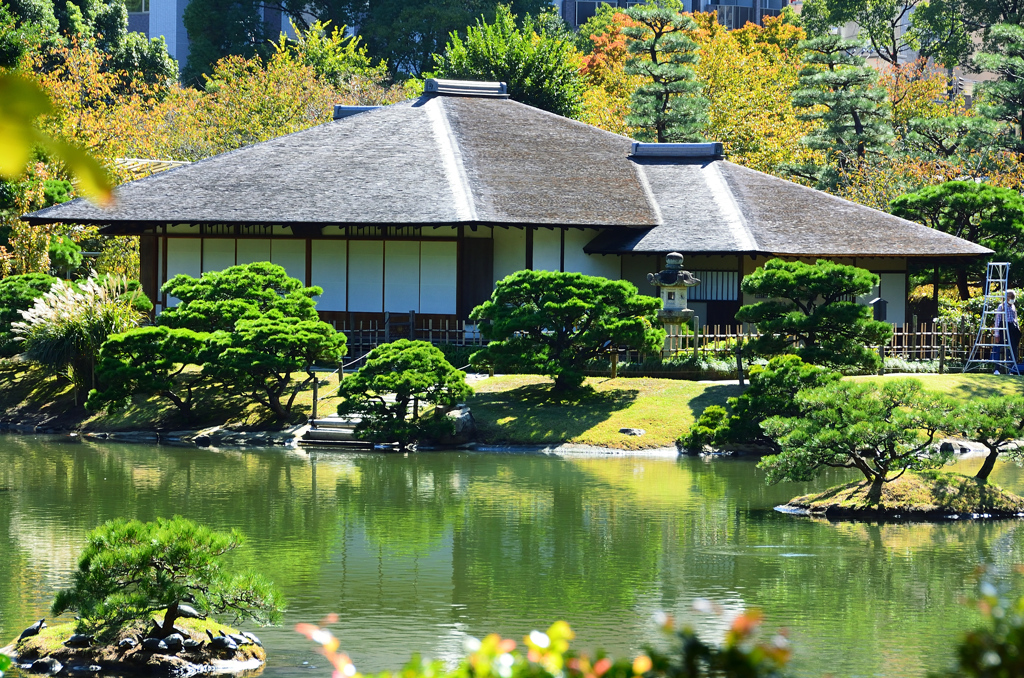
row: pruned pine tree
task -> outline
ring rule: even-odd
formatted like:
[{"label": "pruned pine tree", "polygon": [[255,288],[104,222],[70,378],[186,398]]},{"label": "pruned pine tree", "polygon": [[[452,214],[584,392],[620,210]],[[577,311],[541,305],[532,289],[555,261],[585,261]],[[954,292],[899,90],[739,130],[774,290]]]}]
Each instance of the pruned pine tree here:
[{"label": "pruned pine tree", "polygon": [[800,120],[818,123],[818,127],[802,141],[808,148],[824,151],[828,159],[828,166],[791,168],[794,173],[825,186],[835,181],[835,168],[842,169],[864,160],[869,153],[881,152],[893,133],[887,123],[885,107],[886,93],[877,83],[877,71],[865,65],[865,59],[857,54],[861,44],[833,35],[826,35],[801,42],[805,66],[800,73],[800,87],[793,95],[794,105],[802,110],[797,116]]},{"label": "pruned pine tree", "polygon": [[642,76],[646,80],[632,96],[631,113],[626,120],[629,125],[637,130],[638,139],[660,143],[700,141],[707,121],[707,101],[699,95],[702,88],[691,66],[698,61],[698,45],[687,36],[687,31],[696,30],[697,26],[691,18],[672,9],[651,3],[632,7],[625,12],[637,25],[625,27],[621,30],[629,39],[627,50],[632,55],[625,63],[626,74]]},{"label": "pruned pine tree", "polygon": [[1024,153],[1024,27],[1006,23],[993,26],[989,33],[990,48],[975,56],[975,65],[982,70],[993,72],[999,76],[996,80],[979,84],[980,98],[978,109],[982,116],[1004,126],[1005,133],[997,136],[1002,146],[1019,153]]}]

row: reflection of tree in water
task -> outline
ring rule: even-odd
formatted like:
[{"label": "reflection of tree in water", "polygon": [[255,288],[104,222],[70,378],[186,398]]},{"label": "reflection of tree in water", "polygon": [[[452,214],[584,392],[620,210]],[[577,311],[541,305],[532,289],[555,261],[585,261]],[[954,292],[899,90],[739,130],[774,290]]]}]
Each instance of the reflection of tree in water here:
[{"label": "reflection of tree in water", "polygon": [[[0,632],[14,629],[48,606],[54,588],[66,583],[88,531],[107,520],[119,517],[147,520],[179,514],[218,529],[238,528],[248,537],[250,546],[232,554],[233,565],[253,566],[273,581],[283,582],[313,577],[337,540],[338,508],[327,492],[313,493],[311,467],[306,458],[275,452],[220,453],[199,449],[158,450],[146,445],[73,443],[7,436],[1,439],[0,487],[10,487],[14,491],[0,492],[0,536],[8,539],[0,567]],[[47,574],[48,580],[33,583],[34,572]],[[327,486],[333,485],[333,475],[328,471]]]}]

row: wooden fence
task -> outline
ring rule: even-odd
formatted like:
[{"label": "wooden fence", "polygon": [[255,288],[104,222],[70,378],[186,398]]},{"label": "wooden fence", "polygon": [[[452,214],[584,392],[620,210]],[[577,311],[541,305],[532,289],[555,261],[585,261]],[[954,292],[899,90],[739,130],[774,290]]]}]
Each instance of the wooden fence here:
[{"label": "wooden fence", "polygon": [[[425,318],[419,318],[414,314],[395,314],[383,322],[373,321],[358,322],[349,327],[347,323],[337,323],[336,328],[348,336],[349,356],[361,356],[381,344],[403,338],[411,338],[438,344],[473,347],[486,344],[477,327],[465,321]],[[890,341],[883,348],[885,357],[897,357],[909,361],[941,360],[945,363],[961,363],[966,360],[975,338],[974,332],[958,328],[952,324],[907,323],[895,328]],[[695,353],[704,357],[711,356],[726,358],[735,355],[737,344],[745,344],[758,336],[756,329],[739,325],[704,325],[696,333],[668,334],[661,357],[666,358]],[[642,362],[644,357],[634,350],[619,353],[619,362]]]}]

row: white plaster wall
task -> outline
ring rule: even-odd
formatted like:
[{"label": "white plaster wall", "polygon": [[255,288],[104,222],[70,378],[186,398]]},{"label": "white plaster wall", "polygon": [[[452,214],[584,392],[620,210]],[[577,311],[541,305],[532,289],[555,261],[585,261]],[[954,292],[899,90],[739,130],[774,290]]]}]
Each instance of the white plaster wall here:
[{"label": "white plaster wall", "polygon": [[235,239],[218,239],[208,238],[203,240],[203,256],[202,260],[203,272],[214,271],[220,271],[235,265]]},{"label": "white plaster wall", "polygon": [[525,267],[525,231],[521,229],[509,228],[494,228],[494,255],[493,270],[495,282]]},{"label": "white plaster wall", "polygon": [[237,239],[237,253],[236,260],[238,265],[251,263],[259,261],[271,261],[271,241],[268,239]]},{"label": "white plaster wall", "polygon": [[421,242],[420,247],[419,313],[453,314],[457,313],[457,242]]},{"label": "white plaster wall", "polygon": [[[198,239],[182,238],[167,238],[167,276],[168,280],[179,274],[183,274],[198,278],[201,273],[201,267],[200,254],[202,241]],[[168,296],[168,307],[177,305],[179,300]]]},{"label": "white plaster wall", "polygon": [[270,261],[285,268],[288,275],[299,280],[305,285],[306,275],[305,240],[281,239],[276,239],[271,242],[271,252]]},{"label": "white plaster wall", "polygon": [[342,240],[325,240],[315,242],[312,249],[311,266],[311,280],[313,285],[322,287],[324,292],[321,296],[316,298],[318,310],[329,311],[346,311],[346,304],[347,242]]},{"label": "white plaster wall", "polygon": [[349,311],[360,312],[381,312],[383,308],[383,299],[382,295],[384,267],[382,241],[349,241]]},{"label": "white plaster wall", "polygon": [[385,243],[384,252],[384,311],[402,313],[419,310],[420,258],[420,243],[407,241],[391,241]]},{"label": "white plaster wall", "polygon": [[575,272],[612,279],[619,279],[621,274],[621,257],[617,255],[594,255],[586,254],[583,249],[599,232],[595,229],[566,229],[565,235],[564,271],[569,272]]},{"label": "white plaster wall", "polygon": [[559,271],[561,261],[561,233],[560,229],[535,228],[533,238],[533,270]]},{"label": "white plaster wall", "polygon": [[906,314],[906,273],[883,273],[879,274],[881,285],[880,296],[888,302],[886,321],[900,328],[905,322]]}]

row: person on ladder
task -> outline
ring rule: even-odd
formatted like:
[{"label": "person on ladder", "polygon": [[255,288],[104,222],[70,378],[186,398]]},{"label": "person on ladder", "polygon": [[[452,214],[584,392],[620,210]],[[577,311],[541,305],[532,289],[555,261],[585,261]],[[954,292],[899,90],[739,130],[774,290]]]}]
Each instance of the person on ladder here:
[{"label": "person on ladder", "polygon": [[[995,342],[1000,342],[1004,317],[1005,315],[1005,326],[1007,330],[1010,358],[1013,365],[1010,369],[1010,373],[1018,373],[1019,355],[1019,344],[1021,337],[1021,331],[1019,327],[1017,310],[1015,306],[1016,294],[1014,290],[1008,290],[1002,303],[997,307],[995,317],[996,321],[995,332]],[[996,359],[999,360],[1002,356],[997,354]]]}]

